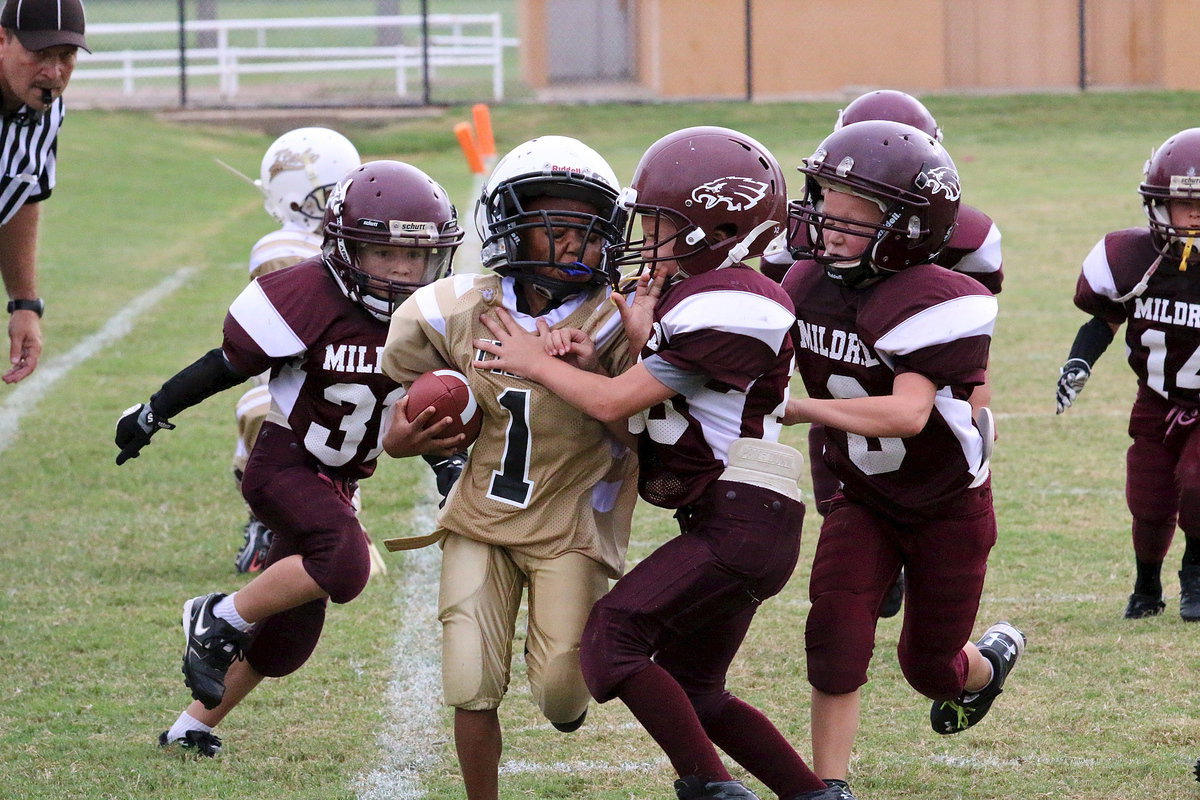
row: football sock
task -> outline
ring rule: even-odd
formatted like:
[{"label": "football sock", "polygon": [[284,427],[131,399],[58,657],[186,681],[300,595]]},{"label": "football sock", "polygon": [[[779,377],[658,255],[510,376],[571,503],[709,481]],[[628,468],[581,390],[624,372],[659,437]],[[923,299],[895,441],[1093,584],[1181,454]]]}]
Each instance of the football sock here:
[{"label": "football sock", "polygon": [[1181,566],[1200,566],[1200,537],[1185,537],[1185,547],[1181,562]]},{"label": "football sock", "polygon": [[167,733],[167,741],[172,742],[185,736],[186,732],[194,730],[209,733],[213,728],[197,720],[184,711],[170,728]]},{"label": "football sock", "polygon": [[1155,597],[1161,596],[1162,592],[1161,575],[1162,562],[1147,562],[1139,559],[1136,561],[1137,575],[1134,587],[1134,592]]},{"label": "football sock", "polygon": [[235,592],[220,600],[213,610],[213,615],[226,621],[238,630],[244,632],[251,630],[253,625],[245,621],[240,615],[236,609],[234,602]]}]

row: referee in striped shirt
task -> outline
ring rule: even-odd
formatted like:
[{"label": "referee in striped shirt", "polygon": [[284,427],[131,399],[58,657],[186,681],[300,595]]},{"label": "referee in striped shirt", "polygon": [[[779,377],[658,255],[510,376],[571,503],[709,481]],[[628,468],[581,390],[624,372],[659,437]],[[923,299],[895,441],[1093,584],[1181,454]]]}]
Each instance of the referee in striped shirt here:
[{"label": "referee in striped shirt", "polygon": [[10,358],[11,368],[1,376],[6,383],[16,383],[35,370],[42,348],[40,321],[44,305],[37,292],[36,249],[40,202],[49,197],[55,184],[57,136],[64,117],[63,93],[71,78],[79,47],[86,50],[84,9],[81,0],[7,0],[0,15],[0,272],[8,298]]}]

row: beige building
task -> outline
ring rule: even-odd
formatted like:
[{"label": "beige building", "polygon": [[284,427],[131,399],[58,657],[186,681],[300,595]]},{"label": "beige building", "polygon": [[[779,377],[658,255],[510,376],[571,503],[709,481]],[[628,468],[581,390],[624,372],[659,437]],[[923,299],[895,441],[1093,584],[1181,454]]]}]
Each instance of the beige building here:
[{"label": "beige building", "polygon": [[916,93],[1061,91],[1086,88],[1200,90],[1200,66],[1194,34],[1200,21],[1200,0],[518,0],[523,76],[531,86],[548,94],[576,92],[660,99],[792,99],[840,96],[880,85]]}]

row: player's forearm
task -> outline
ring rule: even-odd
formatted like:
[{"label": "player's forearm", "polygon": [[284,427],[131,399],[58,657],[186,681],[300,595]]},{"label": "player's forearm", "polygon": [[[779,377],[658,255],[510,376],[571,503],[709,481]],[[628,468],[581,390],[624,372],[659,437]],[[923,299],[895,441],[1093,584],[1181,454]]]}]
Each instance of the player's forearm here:
[{"label": "player's forearm", "polygon": [[538,362],[534,369],[530,370],[529,379],[545,386],[555,394],[581,412],[605,423],[628,419],[629,415],[641,409],[623,410],[612,388],[613,379],[604,375],[582,370],[572,366],[559,359],[547,358]]},{"label": "player's forearm", "polygon": [[785,419],[789,425],[801,422],[813,422],[867,437],[906,437],[915,435],[921,431],[928,419],[929,409],[921,410],[906,403],[898,402],[894,396],[840,399],[791,398]]},{"label": "player's forearm", "polygon": [[1079,359],[1085,362],[1090,369],[1111,344],[1118,326],[1113,325],[1100,318],[1094,316],[1081,326],[1074,340],[1067,360]]},{"label": "player's forearm", "polygon": [[249,376],[242,375],[231,367],[220,348],[215,348],[169,379],[151,398],[151,407],[162,419],[167,419],[215,394],[244,382]]}]

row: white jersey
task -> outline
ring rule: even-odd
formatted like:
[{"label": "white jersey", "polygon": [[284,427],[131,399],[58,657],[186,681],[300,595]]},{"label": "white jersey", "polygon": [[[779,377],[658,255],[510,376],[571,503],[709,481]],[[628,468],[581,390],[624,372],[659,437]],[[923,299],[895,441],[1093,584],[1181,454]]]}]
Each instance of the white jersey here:
[{"label": "white jersey", "polygon": [[323,239],[321,235],[293,225],[285,225],[281,228],[264,236],[251,248],[248,268],[251,279],[292,265],[316,255],[320,252]]}]

